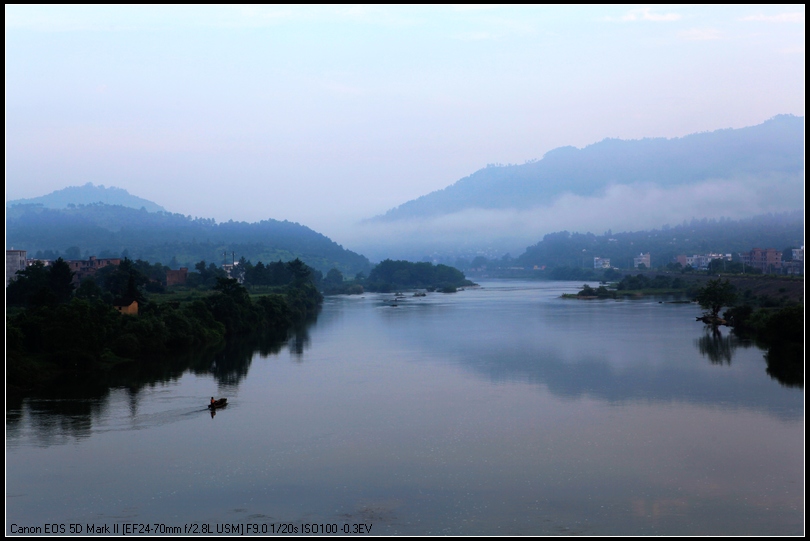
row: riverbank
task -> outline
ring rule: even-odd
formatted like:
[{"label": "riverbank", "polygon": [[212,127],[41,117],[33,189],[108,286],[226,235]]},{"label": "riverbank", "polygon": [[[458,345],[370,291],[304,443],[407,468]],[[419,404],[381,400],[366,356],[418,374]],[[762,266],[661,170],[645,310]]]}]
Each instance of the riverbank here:
[{"label": "riverbank", "polygon": [[323,298],[311,282],[294,283],[278,292],[252,296],[234,280],[223,279],[217,289],[203,295],[194,292],[169,295],[164,299],[154,294],[136,315],[122,314],[101,300],[76,298],[55,306],[35,306],[16,311],[15,315],[7,317],[6,336],[6,400],[18,400],[22,397],[46,389],[54,389],[79,377],[102,381],[108,379],[104,374],[115,372],[128,363],[157,365],[170,364],[173,356],[191,355],[213,349],[221,349],[227,339],[263,333],[277,340],[286,337],[289,331],[315,316],[320,308]]}]

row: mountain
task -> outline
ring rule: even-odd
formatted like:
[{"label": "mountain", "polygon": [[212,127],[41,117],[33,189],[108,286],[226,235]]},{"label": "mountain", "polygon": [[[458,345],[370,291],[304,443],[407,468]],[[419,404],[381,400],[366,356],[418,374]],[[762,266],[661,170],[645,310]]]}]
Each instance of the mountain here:
[{"label": "mountain", "polygon": [[41,205],[46,208],[61,209],[68,208],[69,205],[84,205],[96,203],[103,203],[109,205],[119,205],[125,207],[137,209],[144,208],[149,212],[165,211],[164,208],[151,201],[129,194],[127,190],[115,187],[106,187],[102,185],[94,186],[91,182],[81,186],[70,186],[43,196],[33,198],[13,200],[6,203],[7,207],[22,205]]},{"label": "mountain", "polygon": [[29,257],[52,258],[62,250],[69,259],[90,256],[117,257],[127,254],[130,258],[162,263],[172,267],[191,266],[201,260],[218,263],[244,257],[255,263],[299,258],[308,265],[325,273],[333,267],[350,276],[360,272],[368,272],[372,266],[367,258],[344,248],[325,236],[297,223],[269,219],[257,223],[233,222],[216,223],[213,219],[202,219],[165,212],[148,212],[144,207],[138,210],[124,206],[96,203],[75,205],[61,209],[46,208],[40,205],[17,204],[6,208],[6,246],[29,251]]},{"label": "mountain", "polygon": [[561,231],[545,235],[541,241],[526,248],[525,252],[508,264],[526,268],[547,266],[592,267],[594,257],[610,259],[612,265],[624,268],[632,267],[634,257],[642,253],[650,253],[652,266],[657,267],[672,262],[677,255],[690,255],[712,253],[731,253],[735,255],[756,248],[775,248],[781,252],[786,249],[804,246],[804,216],[802,210],[788,213],[761,215],[741,220],[694,220],[673,226],[665,226],[658,229],[615,233],[609,231],[601,235],[574,233]]},{"label": "mountain", "polygon": [[689,135],[679,138],[649,138],[638,140],[607,139],[580,149],[568,146],[548,151],[541,160],[521,165],[489,166],[445,188],[407,202],[370,221],[389,222],[408,219],[418,219],[456,213],[469,209],[526,209],[550,204],[561,195],[598,196],[611,186],[651,183],[663,189],[721,179],[755,178],[767,182],[774,178],[789,178],[801,184],[804,168],[804,118],[791,115],[779,115],[759,125],[737,129],[726,129]]}]

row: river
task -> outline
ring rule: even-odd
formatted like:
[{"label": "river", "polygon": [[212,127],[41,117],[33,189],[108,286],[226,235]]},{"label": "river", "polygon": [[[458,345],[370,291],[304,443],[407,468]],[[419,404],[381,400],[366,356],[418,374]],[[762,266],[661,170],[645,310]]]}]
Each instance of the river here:
[{"label": "river", "polygon": [[[631,300],[567,300],[559,295],[578,291],[579,283],[494,281],[453,294],[436,293],[393,301],[391,294],[327,297],[316,323],[279,348],[261,348],[231,370],[226,352],[206,370],[186,370],[141,387],[114,388],[93,397],[29,398],[6,410],[6,534],[26,528],[106,526],[120,533],[126,524],[146,524],[164,534],[195,528],[215,533],[232,527],[306,534],[306,527],[342,533],[368,524],[372,534],[800,535],[804,533],[804,389],[785,386],[768,376],[762,350],[728,336],[712,337],[695,319],[700,307],[650,298]],[[229,405],[212,417],[205,408],[210,396],[227,397]]]}]

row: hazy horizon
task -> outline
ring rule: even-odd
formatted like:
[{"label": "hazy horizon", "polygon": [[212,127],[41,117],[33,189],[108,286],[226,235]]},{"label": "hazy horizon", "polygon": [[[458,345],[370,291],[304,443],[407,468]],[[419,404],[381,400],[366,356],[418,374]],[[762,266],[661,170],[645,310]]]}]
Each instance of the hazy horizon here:
[{"label": "hazy horizon", "polygon": [[[607,138],[679,137],[699,132],[756,125],[778,114],[804,115],[804,6],[762,6],[414,7],[146,7],[6,6],[6,200],[36,197],[67,186],[89,183],[120,187],[175,212],[225,221],[288,220],[301,223],[358,252],[378,241],[386,231],[355,227],[357,223],[418,197],[446,187],[490,163],[524,163],[560,146],[584,147]],[[674,193],[652,186],[616,189],[598,198],[562,198],[541,213],[482,213],[443,217],[448,242],[460,222],[484,231],[497,227],[531,234],[572,228],[571,207],[594,210],[578,214],[580,229],[641,229],[698,217],[744,217],[752,213],[787,210],[741,179],[731,198],[719,181]],[[678,197],[667,213],[624,213],[606,225],[597,211],[632,197],[651,205]]]}]

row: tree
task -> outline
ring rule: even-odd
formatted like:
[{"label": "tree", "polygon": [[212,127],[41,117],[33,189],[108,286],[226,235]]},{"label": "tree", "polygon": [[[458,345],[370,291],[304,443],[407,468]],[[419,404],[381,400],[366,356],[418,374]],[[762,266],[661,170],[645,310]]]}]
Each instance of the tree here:
[{"label": "tree", "polygon": [[6,302],[10,305],[25,305],[38,304],[38,300],[49,297],[49,283],[50,269],[44,265],[41,261],[37,261],[33,264],[28,266],[24,269],[17,272],[15,278],[6,288]]},{"label": "tree", "polygon": [[55,297],[57,303],[61,303],[68,302],[72,295],[74,287],[72,281],[74,273],[70,269],[69,265],[60,257],[50,266],[49,281],[49,285],[51,290]]},{"label": "tree", "polygon": [[697,292],[696,299],[701,307],[707,311],[704,317],[709,317],[713,321],[717,320],[720,310],[725,306],[730,306],[736,301],[736,294],[734,286],[727,280],[716,279],[710,280]]},{"label": "tree", "polygon": [[341,272],[334,268],[329,271],[324,279],[324,286],[329,288],[334,287],[338,287],[343,285],[344,278]]}]

